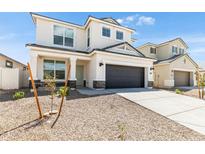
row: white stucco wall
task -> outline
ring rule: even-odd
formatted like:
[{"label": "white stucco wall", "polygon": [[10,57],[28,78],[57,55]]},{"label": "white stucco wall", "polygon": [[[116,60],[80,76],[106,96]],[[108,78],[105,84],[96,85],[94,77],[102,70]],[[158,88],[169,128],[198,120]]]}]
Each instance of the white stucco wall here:
[{"label": "white stucco wall", "polygon": [[[149,67],[152,67],[153,63],[153,61],[149,59],[144,59],[136,57],[133,57],[121,55],[112,54],[101,52],[100,52],[96,54],[96,76],[95,80],[105,81],[106,74],[106,64],[120,65],[124,66],[128,66],[143,67],[145,68],[145,86],[147,86],[149,77]],[[100,64],[101,62],[105,65],[101,66],[99,66],[99,62]]]},{"label": "white stucco wall", "polygon": [[[86,85],[91,88],[93,88],[93,82],[94,80],[101,81],[105,81],[106,64],[110,64],[119,65],[129,66],[144,67],[145,69],[146,76],[145,77],[145,85],[147,85],[147,81],[149,77],[149,67],[152,67],[153,63],[152,59],[141,58],[115,54],[108,53],[97,51],[96,51],[89,55],[84,55],[77,53],[68,53],[60,51],[57,53],[51,50],[43,51],[39,49],[37,50],[31,50],[30,52],[30,56],[31,60],[30,60],[32,72],[33,72],[33,74],[34,78],[36,73],[36,78],[34,79],[38,79],[43,80],[43,60],[46,59],[58,60],[62,60],[66,61],[66,67],[71,58],[76,58],[76,65],[84,65],[86,70],[84,77],[85,77],[86,81]],[[103,63],[104,65],[100,67],[98,63]],[[77,55],[72,55],[74,54],[79,54]]]},{"label": "white stucco wall", "polygon": [[[125,41],[131,44],[132,44],[131,38],[132,34],[130,31],[127,31],[123,29],[113,26],[107,24],[94,21],[91,21],[89,26],[91,30],[91,45],[90,50],[92,50],[94,48],[101,48],[105,47],[122,42],[126,42]],[[111,32],[111,37],[106,37],[102,36],[102,29],[103,27],[110,28]],[[116,33],[117,29],[118,31],[122,31],[124,36],[124,40],[116,40]]]},{"label": "white stucco wall", "polygon": [[166,88],[172,87],[173,81],[171,79],[171,72],[170,65],[168,64],[166,65],[154,65],[154,85],[155,87]]},{"label": "white stucco wall", "polygon": [[[86,48],[85,34],[86,34],[84,29],[78,28],[74,26],[63,24],[53,22],[41,19],[37,19],[36,28],[36,43],[42,45],[52,46],[56,47],[60,47],[72,49],[81,50],[85,50]],[[53,41],[53,30],[54,25],[62,26],[63,27],[73,29],[74,33],[74,46],[73,48],[64,46],[59,46],[54,44]]]},{"label": "white stucco wall", "polygon": [[[85,28],[81,28],[70,25],[59,23],[53,21],[49,21],[45,19],[36,18],[36,43],[42,45],[67,48],[78,50],[91,50],[94,48],[102,48],[111,45],[126,41],[127,42],[132,43],[131,38],[132,32],[119,27],[113,26],[109,24],[97,22],[98,21],[91,21],[87,27]],[[53,29],[54,25],[63,26],[61,27],[69,28],[74,30],[74,46],[73,48],[62,46],[54,45],[53,42]],[[103,26],[111,29],[111,36],[112,37],[108,38],[102,36],[102,28]],[[116,31],[122,31],[124,36],[124,40],[120,41],[121,40],[116,40]],[[87,48],[87,30],[90,26],[90,48]]]},{"label": "white stucco wall", "polygon": [[[155,46],[150,45],[146,45],[148,46],[144,46],[139,48],[136,48],[146,56],[152,58],[157,58],[157,54],[150,53],[150,49],[151,47],[155,48]],[[155,49],[157,50],[157,48]],[[156,51],[156,52],[157,52],[158,51]]]}]

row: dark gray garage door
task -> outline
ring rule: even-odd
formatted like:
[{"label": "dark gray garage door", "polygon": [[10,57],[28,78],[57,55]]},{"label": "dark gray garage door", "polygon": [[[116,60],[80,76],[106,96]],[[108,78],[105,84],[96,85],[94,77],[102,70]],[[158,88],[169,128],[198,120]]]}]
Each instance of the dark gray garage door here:
[{"label": "dark gray garage door", "polygon": [[126,66],[112,65],[106,65],[106,88],[133,88],[144,87],[144,68],[140,67],[130,67]]},{"label": "dark gray garage door", "polygon": [[190,73],[188,72],[178,71],[174,71],[174,77],[175,85],[176,87],[179,86],[177,87],[182,86],[190,86]]}]

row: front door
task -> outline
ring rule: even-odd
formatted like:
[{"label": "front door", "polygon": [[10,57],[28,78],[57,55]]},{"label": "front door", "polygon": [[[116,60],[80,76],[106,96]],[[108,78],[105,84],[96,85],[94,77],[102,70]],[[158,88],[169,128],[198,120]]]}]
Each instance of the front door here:
[{"label": "front door", "polygon": [[76,69],[76,73],[77,83],[76,82],[77,86],[82,87],[84,84],[84,69],[83,65],[77,65]]}]

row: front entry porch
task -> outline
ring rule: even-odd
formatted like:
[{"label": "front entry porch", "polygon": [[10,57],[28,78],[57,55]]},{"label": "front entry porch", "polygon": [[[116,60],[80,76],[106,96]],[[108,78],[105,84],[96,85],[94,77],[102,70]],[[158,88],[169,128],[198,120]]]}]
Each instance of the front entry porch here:
[{"label": "front entry porch", "polygon": [[44,86],[44,83],[47,76],[52,77],[56,80],[56,85],[58,86],[62,86],[64,85],[68,69],[69,64],[70,66],[70,74],[68,82],[68,86],[73,89],[77,87],[86,87],[86,80],[88,77],[86,71],[87,73],[87,66],[89,62],[90,58],[86,57],[68,56],[63,56],[59,55],[55,56],[41,53],[43,54],[37,54],[33,55],[31,61],[30,59],[30,63],[32,71],[36,86],[38,87],[40,86]]}]

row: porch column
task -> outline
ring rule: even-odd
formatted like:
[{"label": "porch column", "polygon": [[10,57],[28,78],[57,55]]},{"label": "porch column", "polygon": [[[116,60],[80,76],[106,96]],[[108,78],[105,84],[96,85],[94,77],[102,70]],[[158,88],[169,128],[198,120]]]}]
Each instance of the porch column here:
[{"label": "porch column", "polygon": [[147,88],[148,86],[148,80],[149,76],[148,78],[149,72],[150,67],[149,69],[149,67],[145,67],[144,72],[144,87]]},{"label": "porch column", "polygon": [[70,88],[75,89],[76,87],[76,62],[77,58],[73,57],[71,57],[70,60],[70,66],[71,64],[70,71],[70,77],[69,84]]},{"label": "porch column", "polygon": [[[30,63],[29,61],[31,69],[33,78],[37,88],[38,88],[40,81],[39,79],[38,81],[38,67],[37,69],[38,63],[38,54],[31,51],[30,52],[29,57],[30,55]],[[29,80],[29,87],[31,87],[30,77]]]},{"label": "porch column", "polygon": [[149,70],[147,70],[148,76],[148,87],[153,87],[153,74],[154,70],[153,72],[153,66],[152,68],[150,67],[146,68]]}]

